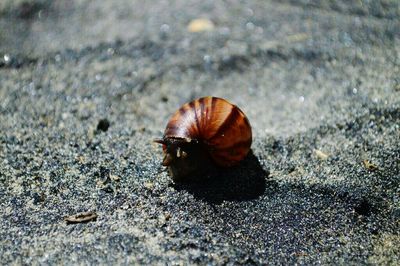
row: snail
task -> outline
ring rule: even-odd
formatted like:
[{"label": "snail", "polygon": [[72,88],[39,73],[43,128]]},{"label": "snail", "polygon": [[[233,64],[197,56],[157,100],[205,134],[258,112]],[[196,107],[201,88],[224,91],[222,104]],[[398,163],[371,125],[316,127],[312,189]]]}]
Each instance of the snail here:
[{"label": "snail", "polygon": [[199,173],[203,173],[215,167],[219,168],[230,167],[236,165],[245,158],[249,151],[252,141],[252,132],[250,124],[244,113],[236,106],[226,100],[221,98],[208,96],[200,98],[185,104],[181,107],[173,114],[168,123],[164,132],[162,139],[155,139],[154,141],[162,145],[165,156],[161,165],[168,167],[170,173],[174,181],[184,181],[194,175]]}]

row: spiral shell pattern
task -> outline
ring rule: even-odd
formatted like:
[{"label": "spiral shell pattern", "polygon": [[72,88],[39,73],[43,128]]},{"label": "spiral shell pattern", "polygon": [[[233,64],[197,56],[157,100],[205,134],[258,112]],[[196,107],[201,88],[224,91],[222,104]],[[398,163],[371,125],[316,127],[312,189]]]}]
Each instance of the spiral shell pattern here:
[{"label": "spiral shell pattern", "polygon": [[209,96],[197,99],[184,105],[174,113],[168,123],[164,134],[164,138],[179,138],[191,140],[195,140],[202,143],[215,163],[220,166],[227,167],[234,165],[241,161],[249,152],[252,141],[252,132],[250,124],[244,113],[236,106],[221,98]]}]

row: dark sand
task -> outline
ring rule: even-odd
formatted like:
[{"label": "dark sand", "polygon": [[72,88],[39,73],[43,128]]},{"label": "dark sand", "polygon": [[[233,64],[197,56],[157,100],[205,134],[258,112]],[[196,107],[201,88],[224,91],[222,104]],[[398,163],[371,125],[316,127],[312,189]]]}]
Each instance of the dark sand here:
[{"label": "dark sand", "polygon": [[[339,0],[313,1],[173,1],[93,1],[5,0],[0,3],[0,256],[1,264],[103,264],[126,263],[155,264],[293,264],[342,264],[349,263],[399,264],[400,248],[399,225],[400,211],[400,1]],[[201,185],[175,185],[161,165],[162,149],[151,140],[161,136],[169,117],[181,104],[204,95],[223,97],[238,105],[248,116],[253,128],[253,152],[240,165]],[[194,18],[209,18],[214,24],[214,30],[192,34],[187,29],[188,23]],[[63,217],[86,211],[95,211],[99,217],[87,223],[67,224]]]}]

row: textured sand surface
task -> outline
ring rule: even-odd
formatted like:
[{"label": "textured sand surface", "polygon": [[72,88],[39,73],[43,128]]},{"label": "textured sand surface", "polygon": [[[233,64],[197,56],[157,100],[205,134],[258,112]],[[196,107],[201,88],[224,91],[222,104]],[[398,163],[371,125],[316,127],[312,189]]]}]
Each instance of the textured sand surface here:
[{"label": "textured sand surface", "polygon": [[[29,264],[33,263],[96,264],[126,263],[155,264],[281,264],[292,263],[309,264],[366,263],[395,265],[400,258],[400,1],[217,1],[110,1],[19,0],[1,2],[0,10],[0,256],[2,263]],[[161,164],[162,149],[151,140],[161,137],[169,117],[183,103],[205,95],[223,97],[239,106],[247,115],[253,127],[253,152],[238,166],[200,184],[174,184]],[[96,212],[97,219],[88,223],[66,224],[64,217],[86,211]],[[191,21],[199,18],[210,20],[207,31],[190,32],[187,27]]]}]

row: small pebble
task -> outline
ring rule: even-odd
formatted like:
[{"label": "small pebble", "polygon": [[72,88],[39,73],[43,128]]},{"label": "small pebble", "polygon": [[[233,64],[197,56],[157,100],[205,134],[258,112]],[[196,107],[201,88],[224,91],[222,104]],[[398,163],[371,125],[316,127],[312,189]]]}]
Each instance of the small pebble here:
[{"label": "small pebble", "polygon": [[106,119],[102,119],[98,122],[97,129],[97,130],[105,132],[107,131],[110,125],[110,122]]},{"label": "small pebble", "polygon": [[201,18],[199,19],[195,19],[191,21],[190,22],[187,27],[187,30],[190,32],[198,32],[207,31],[211,31],[214,29],[214,25],[212,21],[211,21],[207,19]]},{"label": "small pebble", "polygon": [[378,168],[378,166],[368,160],[363,160],[363,164],[365,168],[371,171],[377,170]]},{"label": "small pebble", "polygon": [[120,181],[120,177],[116,175],[110,175],[111,180],[116,181]]},{"label": "small pebble", "polygon": [[325,160],[329,158],[329,155],[325,153],[320,150],[316,150],[318,149],[314,150],[315,155],[320,159],[323,160]]},{"label": "small pebble", "polygon": [[154,186],[155,185],[151,182],[146,182],[145,184],[144,182],[144,187],[149,190],[153,190]]}]

